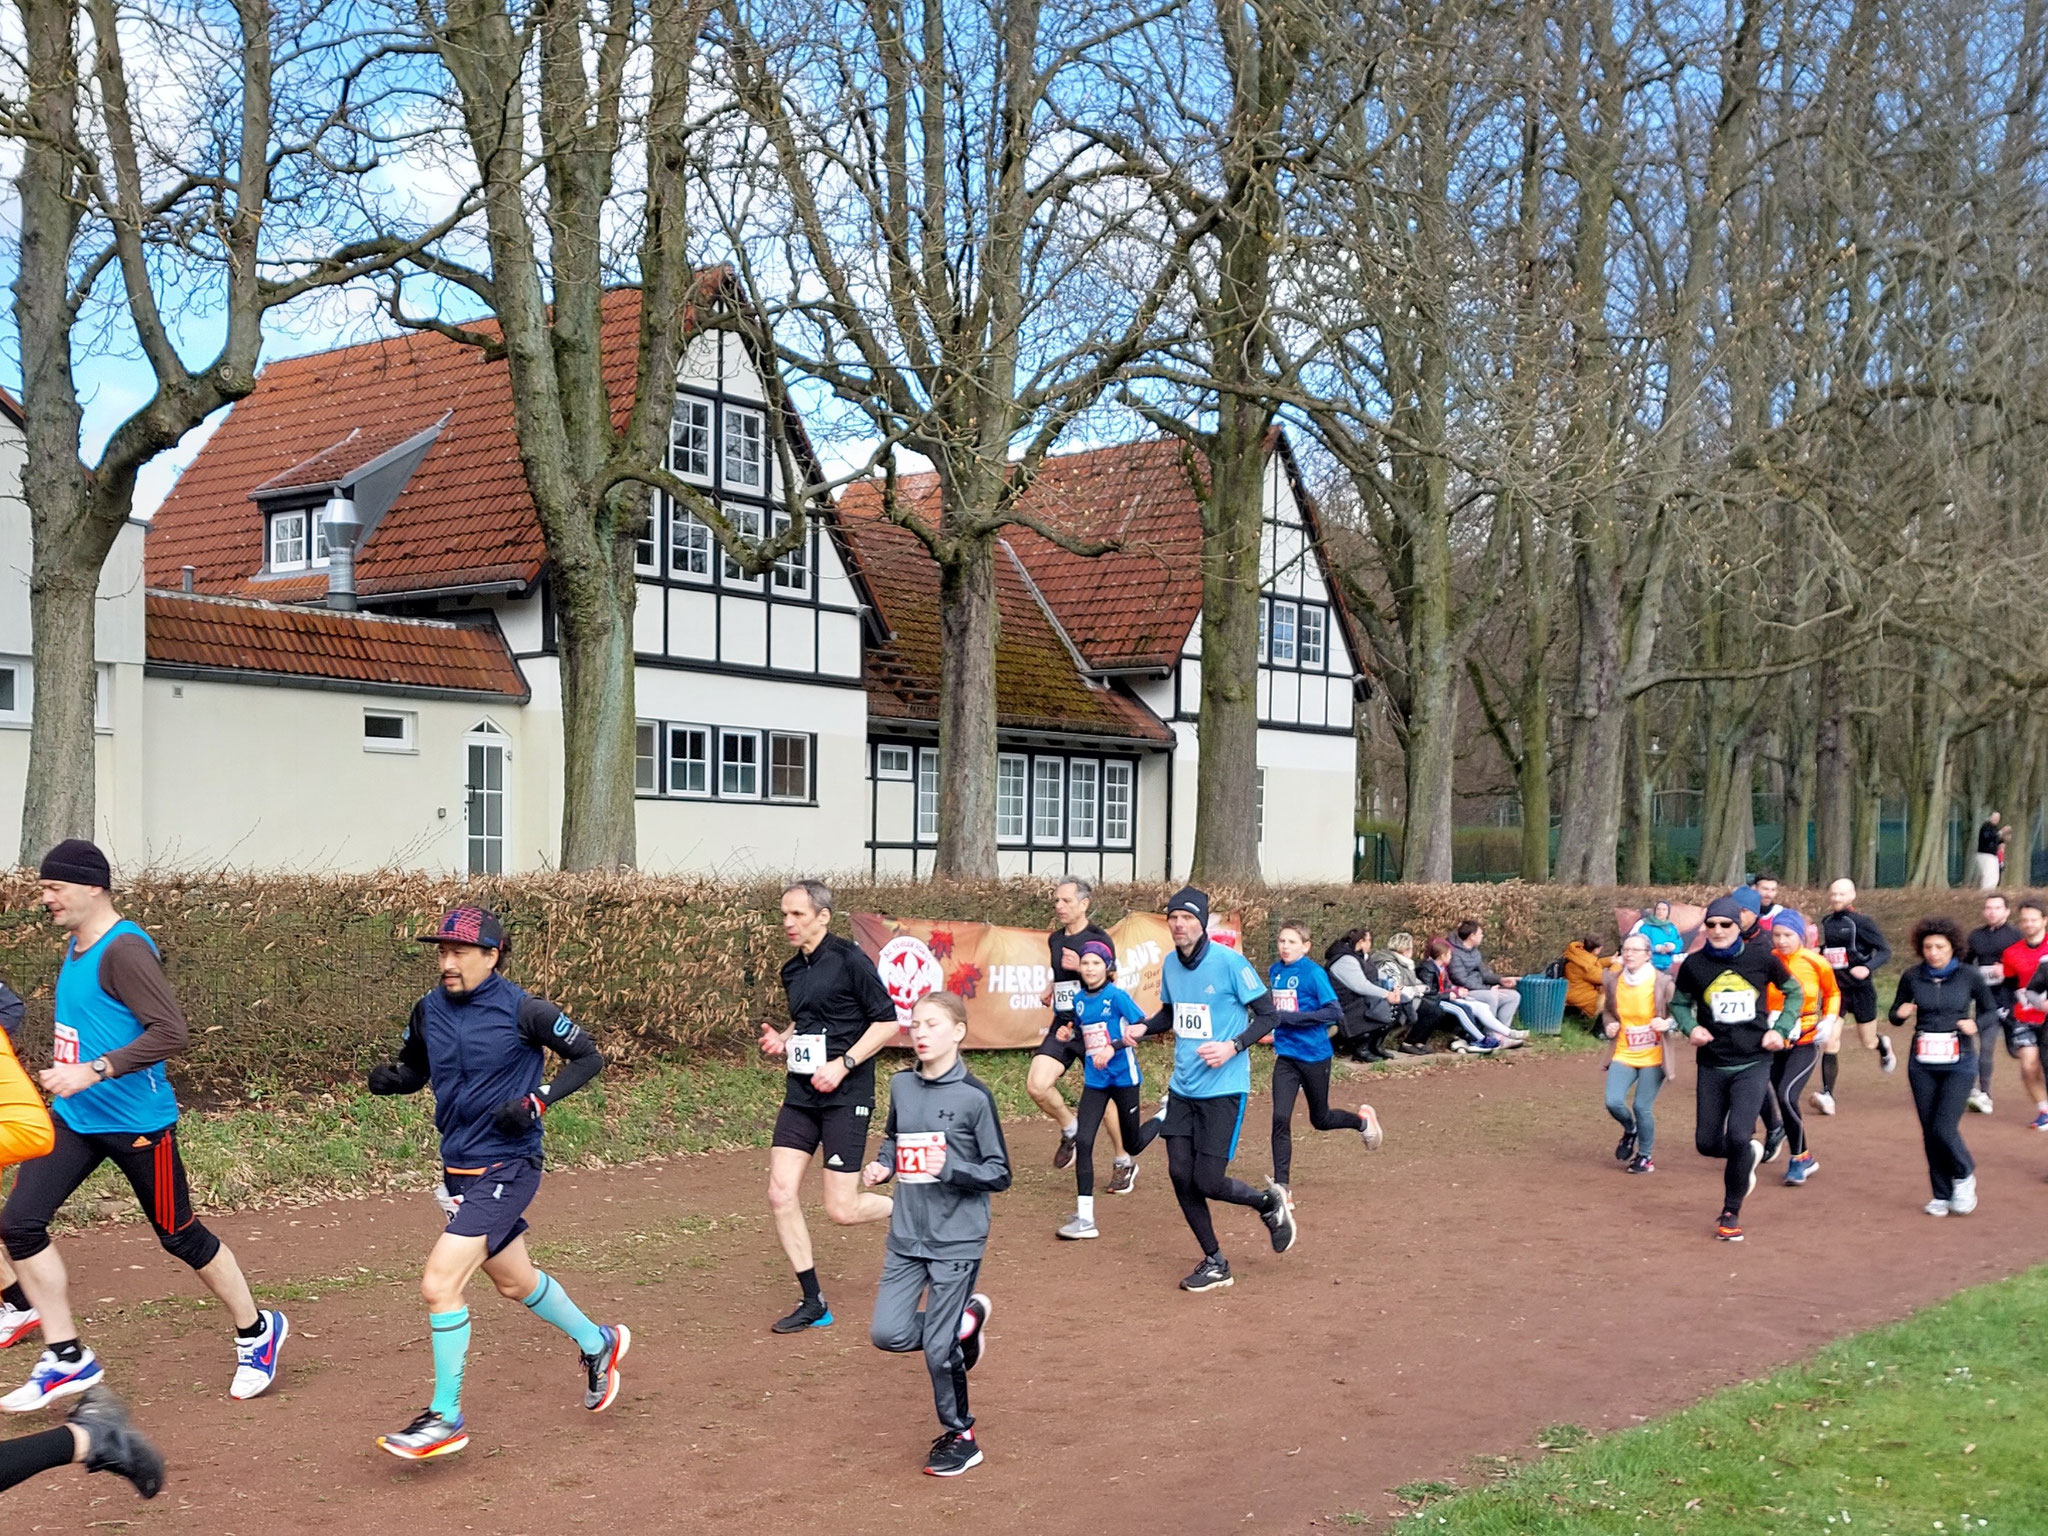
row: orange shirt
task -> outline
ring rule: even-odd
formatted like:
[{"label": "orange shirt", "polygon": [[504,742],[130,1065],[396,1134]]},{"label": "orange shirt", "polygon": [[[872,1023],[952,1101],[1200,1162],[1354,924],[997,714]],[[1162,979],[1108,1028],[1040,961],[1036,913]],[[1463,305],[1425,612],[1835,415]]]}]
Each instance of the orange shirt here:
[{"label": "orange shirt", "polygon": [[[1794,1046],[1812,1043],[1817,1036],[1819,1020],[1825,1014],[1839,1015],[1841,1003],[1839,986],[1833,970],[1815,950],[1803,948],[1786,957],[1780,957],[1801,985],[1802,997],[1799,1034],[1787,1043]],[[1784,1007],[1784,996],[1778,987],[1768,987],[1767,1006],[1774,1014]]]},{"label": "orange shirt", "polygon": [[54,1129],[42,1097],[18,1060],[7,1037],[0,1032],[0,1166],[8,1166],[48,1154],[54,1147]]}]

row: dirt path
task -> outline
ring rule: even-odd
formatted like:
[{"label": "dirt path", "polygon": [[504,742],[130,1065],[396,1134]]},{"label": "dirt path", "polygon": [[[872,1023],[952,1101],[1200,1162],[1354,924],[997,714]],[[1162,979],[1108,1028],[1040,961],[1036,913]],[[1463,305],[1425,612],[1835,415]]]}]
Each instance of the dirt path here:
[{"label": "dirt path", "polygon": [[[788,1340],[766,1332],[795,1290],[765,1223],[758,1152],[551,1179],[534,1213],[541,1254],[595,1317],[630,1321],[637,1341],[621,1402],[601,1419],[582,1412],[573,1351],[516,1307],[480,1290],[466,1395],[473,1445],[450,1462],[408,1468],[373,1447],[426,1399],[431,1372],[415,1273],[439,1221],[425,1198],[350,1202],[220,1223],[262,1293],[285,1297],[295,1327],[280,1385],[257,1403],[231,1403],[220,1319],[139,1229],[102,1229],[65,1240],[88,1336],[173,1463],[167,1493],[145,1507],[115,1480],[63,1472],[10,1496],[15,1529],[233,1533],[487,1530],[501,1536],[713,1530],[736,1536],[1120,1530],[1295,1532],[1401,1508],[1386,1490],[1413,1478],[1469,1477],[1472,1456],[1525,1453],[1543,1425],[1624,1426],[1805,1354],[1826,1340],[2048,1257],[2048,1138],[2026,1130],[2009,1095],[1995,1119],[1968,1118],[1985,1200],[1975,1217],[1934,1222],[1918,1212],[1927,1188],[1903,1073],[1881,1080],[1867,1057],[1844,1070],[1843,1116],[1816,1123],[1821,1174],[1803,1191],[1760,1184],[1739,1248],[1710,1241],[1719,1171],[1691,1153],[1691,1078],[1666,1092],[1657,1175],[1628,1179],[1616,1166],[1592,1057],[1468,1063],[1373,1085],[1390,1145],[1369,1159],[1350,1136],[1296,1132],[1301,1244],[1279,1259],[1248,1212],[1218,1214],[1236,1288],[1197,1299],[1173,1288],[1196,1256],[1159,1167],[1147,1167],[1133,1198],[1099,1200],[1100,1242],[1057,1243],[1072,1184],[1048,1169],[1049,1126],[1014,1127],[1019,1185],[1000,1200],[985,1280],[999,1307],[974,1396],[990,1461],[957,1483],[916,1475],[934,1426],[921,1360],[880,1356],[865,1339],[881,1233],[813,1227],[838,1327]],[[1239,1169],[1267,1166],[1256,1103]],[[26,1345],[4,1362],[11,1377],[28,1369]]]}]

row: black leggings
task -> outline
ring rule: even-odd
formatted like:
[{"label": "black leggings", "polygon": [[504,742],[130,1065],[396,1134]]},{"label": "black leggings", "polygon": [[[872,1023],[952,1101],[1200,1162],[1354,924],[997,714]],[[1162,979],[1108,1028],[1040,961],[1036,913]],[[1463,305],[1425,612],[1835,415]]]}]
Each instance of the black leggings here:
[{"label": "black leggings", "polygon": [[1091,1196],[1094,1191],[1093,1149],[1097,1135],[1109,1106],[1114,1104],[1124,1145],[1134,1157],[1144,1144],[1139,1115],[1141,1088],[1137,1085],[1104,1088],[1084,1087],[1077,1110],[1076,1155],[1075,1173],[1078,1196]]},{"label": "black leggings", "polygon": [[36,1475],[71,1463],[77,1455],[75,1439],[69,1427],[59,1427],[0,1442],[0,1489],[13,1487]]},{"label": "black leggings", "polygon": [[1205,1256],[1214,1257],[1221,1252],[1207,1205],[1212,1199],[1263,1211],[1269,1196],[1228,1175],[1228,1159],[1220,1155],[1197,1153],[1192,1137],[1174,1136],[1167,1139],[1169,1176],[1184,1219],[1202,1247]]},{"label": "black leggings", "polygon": [[1774,1055],[1770,1064],[1771,1098],[1784,1129],[1790,1156],[1803,1156],[1808,1149],[1800,1100],[1816,1066],[1819,1050],[1815,1043],[1790,1047]]},{"label": "black leggings", "polygon": [[61,1117],[56,1117],[54,1150],[20,1165],[15,1188],[0,1211],[0,1237],[12,1262],[32,1257],[49,1246],[48,1223],[67,1200],[104,1161],[113,1161],[127,1180],[165,1250],[195,1270],[204,1268],[219,1254],[220,1240],[192,1213],[186,1174],[177,1146],[175,1126],[139,1135],[85,1135],[73,1130]]},{"label": "black leggings", "polygon": [[1361,1130],[1363,1122],[1356,1113],[1331,1109],[1328,1102],[1331,1072],[1331,1060],[1303,1061],[1276,1055],[1272,1080],[1272,1123],[1271,1142],[1275,1183],[1289,1183],[1292,1151],[1291,1122],[1298,1091],[1306,1095],[1311,1125],[1318,1131]]},{"label": "black leggings", "polygon": [[1731,1215],[1739,1214],[1752,1174],[1750,1145],[1763,1105],[1772,1090],[1769,1064],[1761,1060],[1734,1070],[1702,1065],[1696,1069],[1697,1085],[1696,1149],[1701,1156],[1725,1160],[1724,1183],[1724,1210]]},{"label": "black leggings", "polygon": [[1959,1131],[1970,1092],[1975,1088],[1975,1062],[1967,1059],[1948,1067],[1931,1067],[1908,1061],[1908,1080],[1921,1126],[1933,1197],[1945,1201],[1952,1197],[1956,1181],[1974,1174],[1974,1163]]}]

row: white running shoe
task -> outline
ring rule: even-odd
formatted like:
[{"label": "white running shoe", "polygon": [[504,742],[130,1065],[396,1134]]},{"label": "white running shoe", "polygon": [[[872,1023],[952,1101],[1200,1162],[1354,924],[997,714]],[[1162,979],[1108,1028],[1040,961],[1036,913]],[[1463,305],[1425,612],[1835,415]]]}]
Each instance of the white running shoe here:
[{"label": "white running shoe", "polygon": [[1967,1215],[1976,1209],[1978,1202],[1976,1187],[1976,1178],[1973,1174],[1955,1182],[1949,1204],[1952,1214]]},{"label": "white running shoe", "polygon": [[260,1395],[270,1387],[276,1376],[281,1348],[289,1335],[289,1324],[282,1311],[266,1310],[259,1315],[265,1325],[263,1333],[249,1339],[237,1339],[237,1368],[231,1383],[230,1396],[237,1400],[246,1400]]},{"label": "white running shoe", "polygon": [[1950,1213],[1950,1203],[1944,1200],[1932,1199],[1922,1208],[1925,1213],[1934,1217],[1947,1217]]},{"label": "white running shoe", "polygon": [[27,1383],[0,1398],[0,1409],[10,1413],[32,1412],[59,1398],[81,1394],[100,1384],[104,1374],[92,1351],[82,1347],[81,1360],[74,1362],[63,1362],[48,1348],[43,1351]]},{"label": "white running shoe", "polygon": [[1384,1131],[1376,1113],[1370,1104],[1361,1104],[1358,1113],[1362,1123],[1361,1130],[1364,1146],[1367,1151],[1377,1151],[1384,1143]]},{"label": "white running shoe", "polygon": [[1836,1105],[1834,1096],[1830,1093],[1824,1091],[1815,1093],[1812,1098],[1813,1107],[1821,1114],[1825,1116],[1834,1116],[1836,1112]]},{"label": "white running shoe", "polygon": [[1994,1112],[1994,1104],[1989,1094],[1980,1088],[1969,1095],[1967,1105],[1969,1110],[1988,1116]]},{"label": "white running shoe", "polygon": [[1881,1058],[1881,1070],[1888,1075],[1896,1071],[1897,1056],[1890,1040],[1880,1035],[1878,1045]]},{"label": "white running shoe", "polygon": [[1752,1159],[1748,1177],[1748,1192],[1753,1194],[1758,1180],[1758,1171],[1764,1161],[1764,1147],[1761,1141],[1753,1139],[1749,1143],[1752,1153]]},{"label": "white running shoe", "polygon": [[33,1307],[25,1309],[15,1307],[10,1303],[0,1303],[0,1349],[11,1347],[40,1327],[40,1315]]},{"label": "white running shoe", "polygon": [[1056,1232],[1059,1238],[1069,1240],[1082,1240],[1098,1238],[1099,1233],[1096,1223],[1091,1219],[1076,1214]]}]

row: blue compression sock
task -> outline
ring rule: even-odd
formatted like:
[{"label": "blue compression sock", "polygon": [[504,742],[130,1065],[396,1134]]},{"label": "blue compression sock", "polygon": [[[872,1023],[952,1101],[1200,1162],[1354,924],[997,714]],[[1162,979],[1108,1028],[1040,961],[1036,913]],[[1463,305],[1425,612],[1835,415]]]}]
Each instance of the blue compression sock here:
[{"label": "blue compression sock", "polygon": [[460,1418],[460,1401],[465,1362],[471,1334],[470,1315],[466,1306],[451,1312],[430,1314],[432,1350],[435,1372],[435,1391],[430,1407],[431,1411],[452,1422]]},{"label": "blue compression sock", "polygon": [[561,1330],[575,1341],[580,1352],[587,1355],[599,1354],[604,1345],[602,1331],[587,1318],[559,1284],[544,1272],[536,1271],[539,1282],[533,1293],[523,1299],[522,1304],[538,1317]]}]

